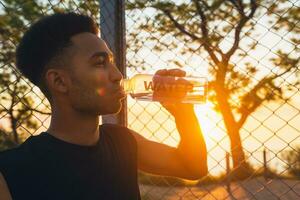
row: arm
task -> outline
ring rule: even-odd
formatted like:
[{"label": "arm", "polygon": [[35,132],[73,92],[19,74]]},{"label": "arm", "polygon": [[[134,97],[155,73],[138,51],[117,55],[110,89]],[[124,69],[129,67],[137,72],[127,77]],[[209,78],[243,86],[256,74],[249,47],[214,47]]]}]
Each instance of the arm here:
[{"label": "arm", "polygon": [[[198,121],[194,112],[193,105],[189,104],[175,103],[164,103],[160,102],[175,118],[176,125],[180,135],[180,142],[177,148],[175,148],[148,140],[138,134],[133,132],[138,144],[138,164],[140,169],[146,172],[162,175],[173,176],[194,180],[199,179],[208,173],[207,164],[207,150]],[[179,70],[159,70],[156,74],[163,75],[167,75],[184,76],[186,72]]]},{"label": "arm", "polygon": [[181,140],[178,146],[177,150],[181,159],[185,163],[187,168],[194,174],[199,177],[203,177],[208,173],[207,164],[207,151],[205,142],[199,124],[198,120],[194,112],[193,105],[177,105],[175,109],[180,112],[173,114],[175,118],[176,125],[180,135]]},{"label": "arm", "polygon": [[180,134],[181,138],[180,142],[177,148],[171,147],[167,145],[148,140],[134,131],[131,131],[137,142],[138,148],[138,168],[143,171],[159,175],[173,176],[186,179],[195,180],[199,179],[207,174],[207,157],[206,148],[200,129],[197,119],[195,115],[190,115],[192,116],[179,117],[175,119],[177,124],[177,128]]},{"label": "arm", "polygon": [[142,170],[142,171],[158,175],[173,176],[186,179],[195,180],[199,178],[195,176],[186,169],[182,161],[180,160],[178,152],[176,148],[149,140],[145,138],[136,132],[132,131],[132,133],[135,138],[137,142],[138,150],[138,169]]},{"label": "arm", "polygon": [[12,198],[9,191],[8,187],[4,178],[2,174],[1,173],[0,171],[0,195],[1,193],[0,198],[0,200],[12,200]]}]

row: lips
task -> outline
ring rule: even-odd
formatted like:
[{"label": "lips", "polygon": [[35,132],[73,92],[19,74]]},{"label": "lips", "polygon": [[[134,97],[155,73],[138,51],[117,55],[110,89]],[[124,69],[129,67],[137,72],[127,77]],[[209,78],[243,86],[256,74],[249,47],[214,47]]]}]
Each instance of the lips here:
[{"label": "lips", "polygon": [[126,97],[126,94],[124,90],[122,89],[120,89],[115,92],[117,93],[115,93],[118,98],[123,99]]}]

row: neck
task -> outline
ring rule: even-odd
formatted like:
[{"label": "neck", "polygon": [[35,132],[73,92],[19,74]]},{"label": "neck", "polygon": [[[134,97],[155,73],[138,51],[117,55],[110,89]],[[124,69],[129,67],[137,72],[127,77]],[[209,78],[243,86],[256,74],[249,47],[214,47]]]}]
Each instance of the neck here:
[{"label": "neck", "polygon": [[68,109],[64,108],[52,108],[51,122],[47,132],[57,138],[70,143],[87,146],[91,146],[96,144],[100,137],[99,130],[99,115],[88,115],[77,111],[73,109]]}]

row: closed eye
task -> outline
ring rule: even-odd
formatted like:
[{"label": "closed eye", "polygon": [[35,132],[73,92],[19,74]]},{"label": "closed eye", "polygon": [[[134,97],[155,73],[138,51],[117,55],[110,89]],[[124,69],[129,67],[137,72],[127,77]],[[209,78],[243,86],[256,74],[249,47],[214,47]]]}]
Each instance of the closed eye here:
[{"label": "closed eye", "polygon": [[93,60],[93,65],[98,67],[101,66],[99,67],[104,67],[106,65],[111,64],[115,64],[113,55],[106,52],[98,52],[94,54],[91,58],[92,62]]},{"label": "closed eye", "polygon": [[95,66],[93,67],[100,68],[105,68],[107,66],[103,64],[96,64],[92,66]]}]

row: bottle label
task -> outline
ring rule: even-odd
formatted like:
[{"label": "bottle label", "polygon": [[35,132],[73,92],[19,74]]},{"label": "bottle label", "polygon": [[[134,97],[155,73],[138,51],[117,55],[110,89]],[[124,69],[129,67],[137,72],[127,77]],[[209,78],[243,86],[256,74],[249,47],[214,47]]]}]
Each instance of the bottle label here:
[{"label": "bottle label", "polygon": [[144,81],[144,89],[145,91],[153,93],[152,96],[152,100],[157,101],[164,101],[166,100],[171,101],[182,101],[188,94],[189,93],[193,92],[194,85],[188,81],[183,78],[168,77],[158,76],[154,76],[152,81]]},{"label": "bottle label", "polygon": [[144,81],[144,89],[147,91],[172,91],[176,92],[180,91],[189,92],[193,90],[193,85],[191,84],[173,83],[174,84],[168,83],[153,83],[151,80],[150,82]]},{"label": "bottle label", "polygon": [[133,98],[139,100],[169,102],[196,103],[202,103],[206,102],[207,86],[207,82],[205,78],[193,77],[181,77],[167,76],[153,75],[155,76],[147,75],[141,75],[136,77],[132,80],[131,85],[133,89],[130,95]]}]

